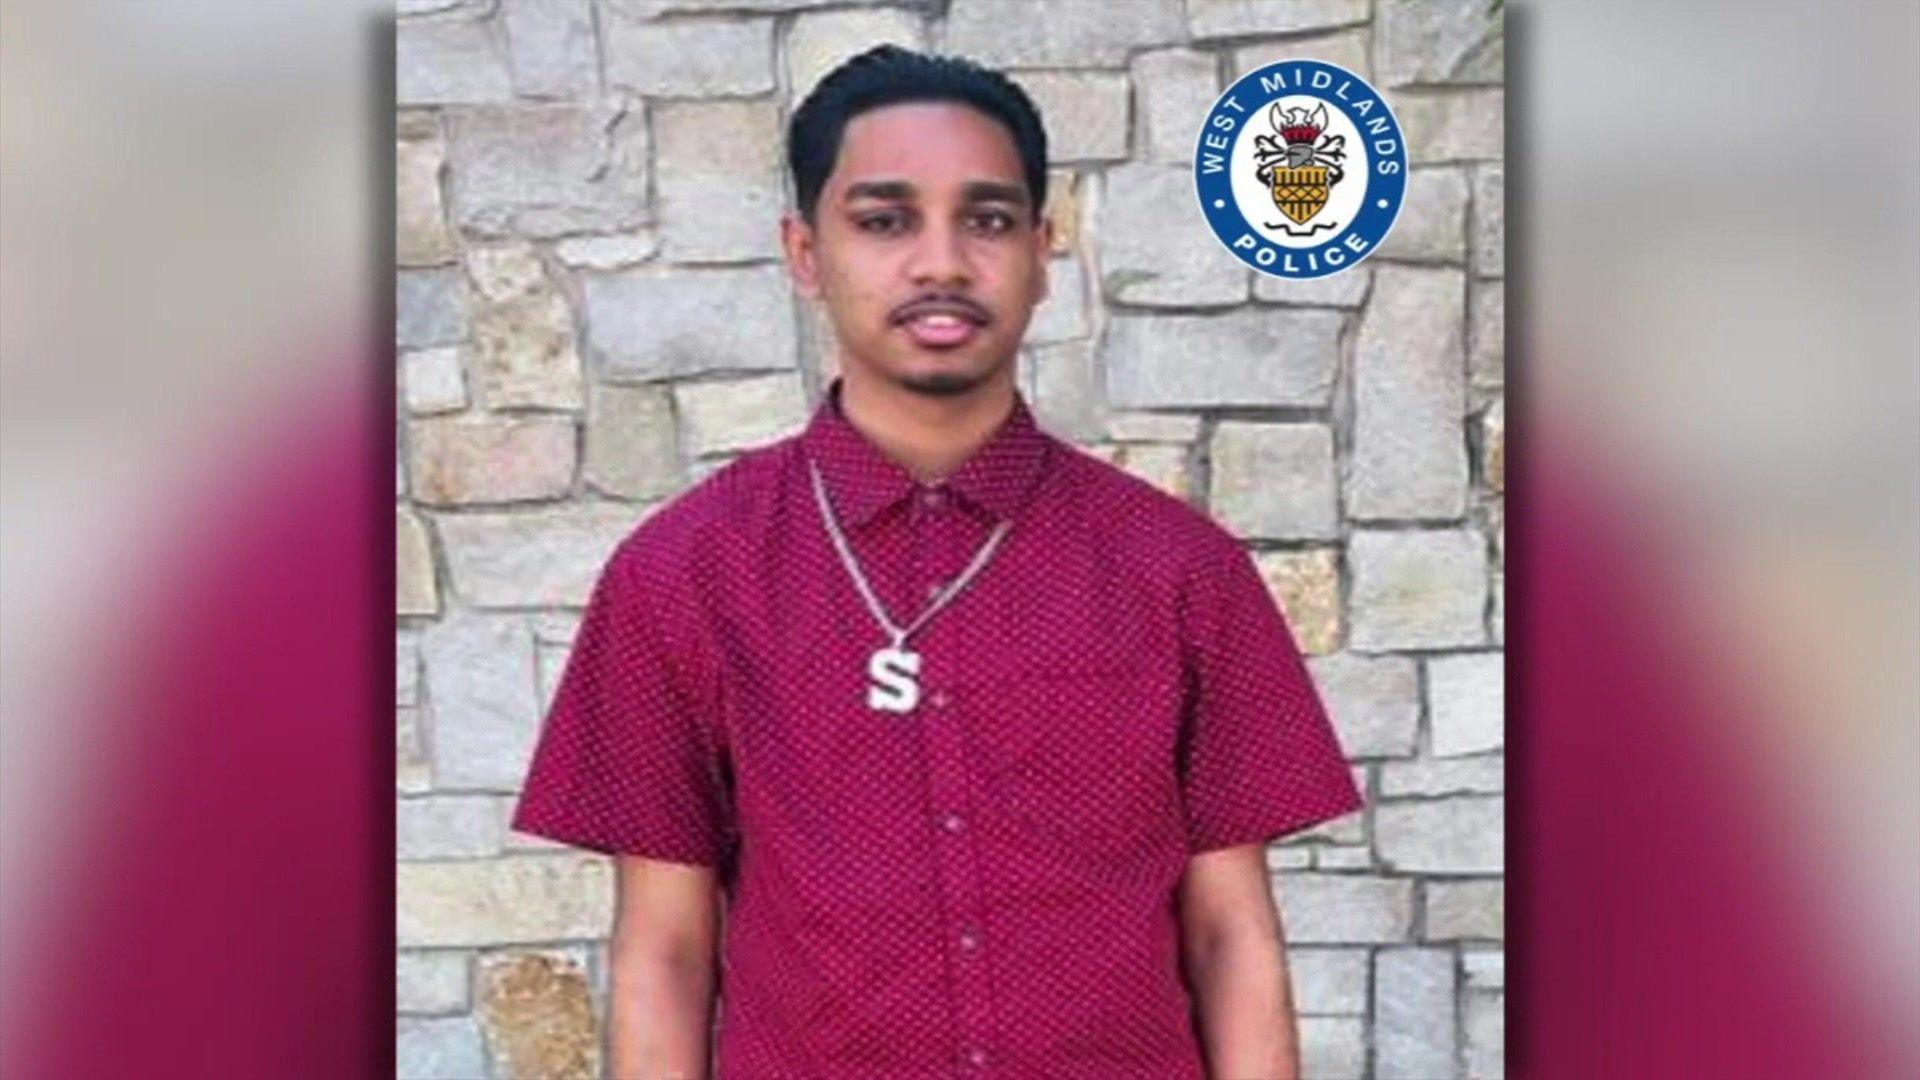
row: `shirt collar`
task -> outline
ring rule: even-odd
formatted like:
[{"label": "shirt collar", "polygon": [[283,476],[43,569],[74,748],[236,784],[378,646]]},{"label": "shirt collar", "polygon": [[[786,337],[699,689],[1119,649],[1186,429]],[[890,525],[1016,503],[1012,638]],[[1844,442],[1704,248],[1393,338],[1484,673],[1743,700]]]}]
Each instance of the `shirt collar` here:
[{"label": "shirt collar", "polygon": [[[843,377],[836,376],[828,387],[800,439],[807,457],[818,463],[836,513],[850,525],[862,524],[922,486],[905,467],[894,461],[846,418],[839,405]],[[943,487],[1003,520],[1015,516],[1028,501],[1051,457],[1050,438],[1038,426],[1024,398],[1016,388],[1012,409],[1002,425],[962,464],[934,486]]]}]

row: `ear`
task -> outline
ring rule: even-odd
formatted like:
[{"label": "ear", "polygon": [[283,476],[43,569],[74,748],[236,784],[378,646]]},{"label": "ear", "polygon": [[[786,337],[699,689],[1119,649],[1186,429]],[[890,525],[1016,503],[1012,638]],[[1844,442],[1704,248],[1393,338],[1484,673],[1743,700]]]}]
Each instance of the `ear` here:
[{"label": "ear", "polygon": [[782,245],[796,289],[808,300],[818,300],[820,296],[820,279],[817,261],[815,230],[797,212],[789,211],[782,214],[780,221]]}]

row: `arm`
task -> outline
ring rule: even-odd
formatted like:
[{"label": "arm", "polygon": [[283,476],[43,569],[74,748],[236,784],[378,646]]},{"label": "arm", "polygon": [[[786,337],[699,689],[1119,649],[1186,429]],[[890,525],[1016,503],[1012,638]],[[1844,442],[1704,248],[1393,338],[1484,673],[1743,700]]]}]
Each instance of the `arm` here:
[{"label": "arm", "polygon": [[721,915],[717,872],[711,867],[624,855],[617,857],[616,917],[609,948],[609,1076],[615,1080],[707,1080],[709,1059]]},{"label": "arm", "polygon": [[1179,888],[1183,969],[1194,997],[1199,1032],[1212,1080],[1297,1080],[1301,1076],[1296,1025],[1282,929],[1270,888],[1263,843],[1250,843],[1198,853],[1189,862]]}]

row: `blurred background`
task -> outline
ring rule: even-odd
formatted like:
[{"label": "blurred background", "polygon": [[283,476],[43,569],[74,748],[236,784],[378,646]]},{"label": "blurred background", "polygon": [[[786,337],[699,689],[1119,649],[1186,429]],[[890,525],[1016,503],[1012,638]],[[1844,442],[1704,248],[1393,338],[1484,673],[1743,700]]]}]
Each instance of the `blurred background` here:
[{"label": "blurred background", "polygon": [[[1507,619],[1506,1074],[1516,1076],[1905,1076],[1920,1067],[1920,515],[1920,8],[1909,4],[1558,2],[1505,4],[1505,396],[1514,434],[1505,483]],[[284,2],[34,3],[0,3],[0,948],[0,1070],[12,1075],[392,1075],[395,1066],[389,614],[396,588],[385,470],[397,459],[393,267],[394,17],[383,5]],[[1319,19],[1337,3],[1189,0],[1184,19]],[[404,0],[404,18],[497,17],[489,6]],[[1430,6],[1461,22],[1487,17],[1486,3]],[[948,20],[966,3],[896,5]],[[1375,0],[1351,24],[1376,24],[1388,0]],[[806,4],[756,0],[763,15]]]}]

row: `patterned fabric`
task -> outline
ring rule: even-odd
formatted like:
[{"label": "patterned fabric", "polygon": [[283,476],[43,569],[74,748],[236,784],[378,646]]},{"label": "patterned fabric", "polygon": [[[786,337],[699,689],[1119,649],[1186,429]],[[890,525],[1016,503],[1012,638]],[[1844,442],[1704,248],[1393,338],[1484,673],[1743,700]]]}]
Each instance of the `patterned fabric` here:
[{"label": "patterned fabric", "polygon": [[[1289,629],[1240,542],[1204,513],[1040,430],[1022,397],[990,441],[940,483],[920,484],[840,415],[837,379],[802,433],[747,453],[647,518],[614,551],[591,597],[511,823],[514,829],[588,849],[717,866],[729,898],[715,1046],[720,1080],[772,1077],[1202,1077],[1203,1062],[1180,965],[1175,889],[1190,855],[1231,845],[1261,843],[1359,809],[1363,801]],[[853,547],[889,614],[902,625],[968,561],[998,519],[1015,523],[987,570],[908,642],[922,657],[920,706],[901,715],[867,707],[868,656],[887,643],[832,548],[810,485],[806,456],[818,462]]]}]

